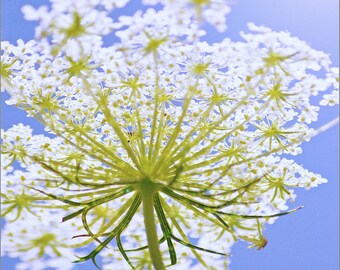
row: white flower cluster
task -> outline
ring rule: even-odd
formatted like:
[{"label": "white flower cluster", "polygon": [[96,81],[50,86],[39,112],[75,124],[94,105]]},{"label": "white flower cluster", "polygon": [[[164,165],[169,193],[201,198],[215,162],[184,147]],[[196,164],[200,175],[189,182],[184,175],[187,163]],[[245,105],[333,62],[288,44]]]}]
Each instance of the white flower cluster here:
[{"label": "white flower cluster", "polygon": [[[296,155],[301,153],[300,144],[316,133],[308,125],[317,120],[319,108],[310,98],[325,92],[319,105],[332,106],[338,103],[338,69],[334,68],[326,54],[312,49],[305,43],[285,32],[273,32],[270,28],[249,24],[249,32],[241,34],[245,42],[234,42],[228,39],[212,44],[202,40],[204,21],[221,31],[225,30],[229,7],[225,0],[197,0],[175,1],[168,0],[142,1],[146,5],[157,5],[129,16],[113,17],[111,12],[128,4],[126,0],[75,0],[69,1],[53,0],[50,8],[23,6],[26,20],[39,20],[35,41],[24,42],[20,39],[17,45],[2,41],[1,72],[3,89],[11,95],[6,104],[18,106],[44,125],[48,134],[34,136],[30,127],[20,124],[1,132],[2,146],[2,211],[5,221],[2,244],[3,255],[21,258],[16,269],[71,269],[74,254],[87,245],[97,244],[92,252],[79,258],[79,263],[102,255],[102,269],[164,269],[165,264],[177,269],[224,269],[229,262],[230,248],[239,238],[260,249],[268,243],[262,233],[265,224],[274,222],[277,217],[297,210],[288,210],[287,201],[295,199],[294,188],[312,188],[327,180],[280,155],[285,154]],[[152,192],[151,213],[147,205],[147,193]],[[115,42],[103,43],[103,35],[109,35]],[[158,251],[162,258],[154,259]],[[152,221],[157,225],[153,232]]]}]

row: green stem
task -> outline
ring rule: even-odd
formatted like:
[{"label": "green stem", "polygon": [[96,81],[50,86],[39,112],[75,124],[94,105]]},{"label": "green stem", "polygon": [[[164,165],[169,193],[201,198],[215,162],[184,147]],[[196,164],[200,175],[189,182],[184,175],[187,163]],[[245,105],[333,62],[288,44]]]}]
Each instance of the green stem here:
[{"label": "green stem", "polygon": [[151,260],[155,270],[166,270],[162,259],[162,255],[159,246],[159,242],[157,233],[155,216],[154,211],[154,196],[158,189],[157,185],[152,182],[150,179],[145,179],[140,181],[140,189],[142,196],[144,221],[147,239]]}]

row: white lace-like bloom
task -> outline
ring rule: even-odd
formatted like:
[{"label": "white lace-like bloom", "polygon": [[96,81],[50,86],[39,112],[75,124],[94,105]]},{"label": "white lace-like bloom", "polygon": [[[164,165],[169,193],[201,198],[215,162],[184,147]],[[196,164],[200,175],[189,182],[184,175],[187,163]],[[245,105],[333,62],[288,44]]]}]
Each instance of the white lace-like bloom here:
[{"label": "white lace-like bloom", "polygon": [[[2,42],[1,73],[3,88],[11,95],[6,104],[18,106],[45,126],[46,135],[35,135],[30,127],[19,124],[2,132],[2,213],[6,222],[2,247],[5,255],[22,259],[17,269],[43,269],[47,267],[70,270],[74,252],[90,244],[91,252],[75,259],[80,262],[102,256],[102,269],[204,269],[223,269],[227,267],[232,245],[238,240],[247,241],[252,248],[263,249],[267,243],[263,231],[264,225],[301,208],[289,210],[287,202],[295,200],[294,188],[310,188],[326,182],[321,176],[308,171],[286,157],[302,153],[300,145],[332,124],[315,131],[308,125],[318,120],[319,107],[311,97],[324,93],[320,105],[333,106],[337,99],[338,69],[334,68],[326,54],[312,49],[305,43],[285,32],[274,32],[269,28],[249,23],[249,32],[241,32],[244,42],[234,42],[228,39],[212,45],[200,39],[205,33],[202,25],[205,21],[220,31],[225,30],[229,7],[224,0],[142,1],[146,5],[156,5],[157,9],[148,7],[130,16],[112,17],[111,12],[126,5],[128,1],[97,0],[85,1],[52,1],[51,7],[22,7],[26,19],[39,21],[35,41],[18,41],[17,45]],[[114,43],[103,42],[103,36],[115,34]]]},{"label": "white lace-like bloom", "polygon": [[[62,212],[46,209],[43,211],[38,212],[41,217],[33,216],[26,217],[24,213],[14,225],[9,220],[2,232],[2,247],[3,255],[15,258],[18,257],[24,262],[18,264],[16,268],[19,269],[27,269],[42,270],[48,267],[53,267],[53,269],[72,269],[74,265],[72,261],[76,260],[74,248],[72,248],[72,237],[76,226],[70,224],[60,227],[60,221]],[[56,219],[49,218],[52,214]]]},{"label": "white lace-like bloom", "polygon": [[331,94],[327,94],[323,96],[323,100],[320,101],[320,105],[327,106],[333,106],[339,104],[339,91],[335,90],[333,90]]}]

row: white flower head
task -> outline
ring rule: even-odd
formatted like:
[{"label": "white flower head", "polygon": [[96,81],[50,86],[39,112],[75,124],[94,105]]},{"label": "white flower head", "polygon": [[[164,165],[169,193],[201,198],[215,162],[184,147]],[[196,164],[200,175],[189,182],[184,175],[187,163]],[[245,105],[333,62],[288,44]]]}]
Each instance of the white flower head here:
[{"label": "white flower head", "polygon": [[[46,135],[36,135],[30,127],[20,124],[2,132],[4,218],[5,222],[3,249],[6,255],[22,259],[17,269],[51,267],[70,270],[76,249],[91,246],[91,251],[76,258],[77,262],[91,260],[96,264],[96,256],[102,256],[104,269],[112,269],[118,265],[123,269],[153,267],[157,269],[199,269],[213,267],[220,270],[228,264],[232,245],[238,240],[247,241],[251,246],[261,250],[268,243],[263,233],[266,224],[272,224],[278,217],[297,211],[300,207],[289,210],[289,202],[295,199],[294,189],[301,187],[307,189],[326,182],[321,176],[308,171],[285,157],[302,153],[301,144],[331,125],[315,131],[309,125],[317,120],[320,108],[314,98],[324,92],[320,105],[333,106],[338,98],[338,91],[335,86],[338,70],[332,67],[328,56],[286,32],[274,32],[269,28],[248,23],[249,33],[241,32],[244,42],[234,42],[228,39],[214,45],[200,39],[205,33],[202,22],[211,23],[219,32],[226,29],[226,15],[231,11],[225,0],[143,1],[144,5],[157,5],[136,12],[130,16],[113,17],[111,12],[126,5],[128,1],[107,0],[75,1],[53,0],[48,8],[22,7],[26,19],[39,21],[35,41],[24,42],[20,39],[15,46],[4,41],[2,56],[2,77],[10,97],[6,104],[18,106],[45,126]],[[103,40],[108,35],[110,42]]]}]

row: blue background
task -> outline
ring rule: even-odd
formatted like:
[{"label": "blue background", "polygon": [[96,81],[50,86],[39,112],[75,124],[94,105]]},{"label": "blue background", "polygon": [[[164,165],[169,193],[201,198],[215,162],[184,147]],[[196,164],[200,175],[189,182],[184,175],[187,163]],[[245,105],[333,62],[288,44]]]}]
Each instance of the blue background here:
[{"label": "blue background", "polygon": [[[303,144],[303,155],[294,158],[306,168],[321,175],[329,180],[329,182],[309,191],[297,190],[298,197],[295,205],[305,205],[304,209],[290,215],[282,217],[273,225],[267,227],[265,235],[269,242],[266,248],[260,251],[246,248],[247,244],[240,242],[232,248],[231,270],[299,270],[335,270],[339,268],[339,227],[339,171],[338,167],[339,159],[338,126],[333,128],[315,138],[311,142]],[[234,0],[231,13],[228,17],[228,29],[226,33],[219,34],[209,29],[208,40],[213,41],[221,40],[225,35],[234,40],[240,40],[239,32],[246,29],[246,23],[250,21],[270,27],[276,31],[287,30],[299,38],[308,42],[312,48],[324,51],[331,55],[334,66],[339,66],[339,56],[338,51],[339,43],[338,34],[339,30],[338,13],[339,5],[337,0]],[[25,22],[20,11],[21,6],[28,3],[37,7],[48,2],[39,0],[32,1],[12,0],[2,0],[1,19],[1,40],[7,40],[14,44],[19,37],[25,41],[33,38],[35,22]],[[43,132],[43,128],[32,119],[27,119],[24,113],[15,108],[4,105],[4,99],[8,96],[4,93],[1,103],[1,128],[6,129],[15,124],[22,122],[31,125],[37,134]],[[320,126],[335,118],[338,114],[338,108],[334,107],[321,110],[319,122],[314,127]],[[16,260],[2,257],[2,269],[10,270],[14,268]],[[81,265],[76,265],[74,269],[95,269],[89,262]],[[131,10],[136,7],[131,4],[126,8]]]}]

